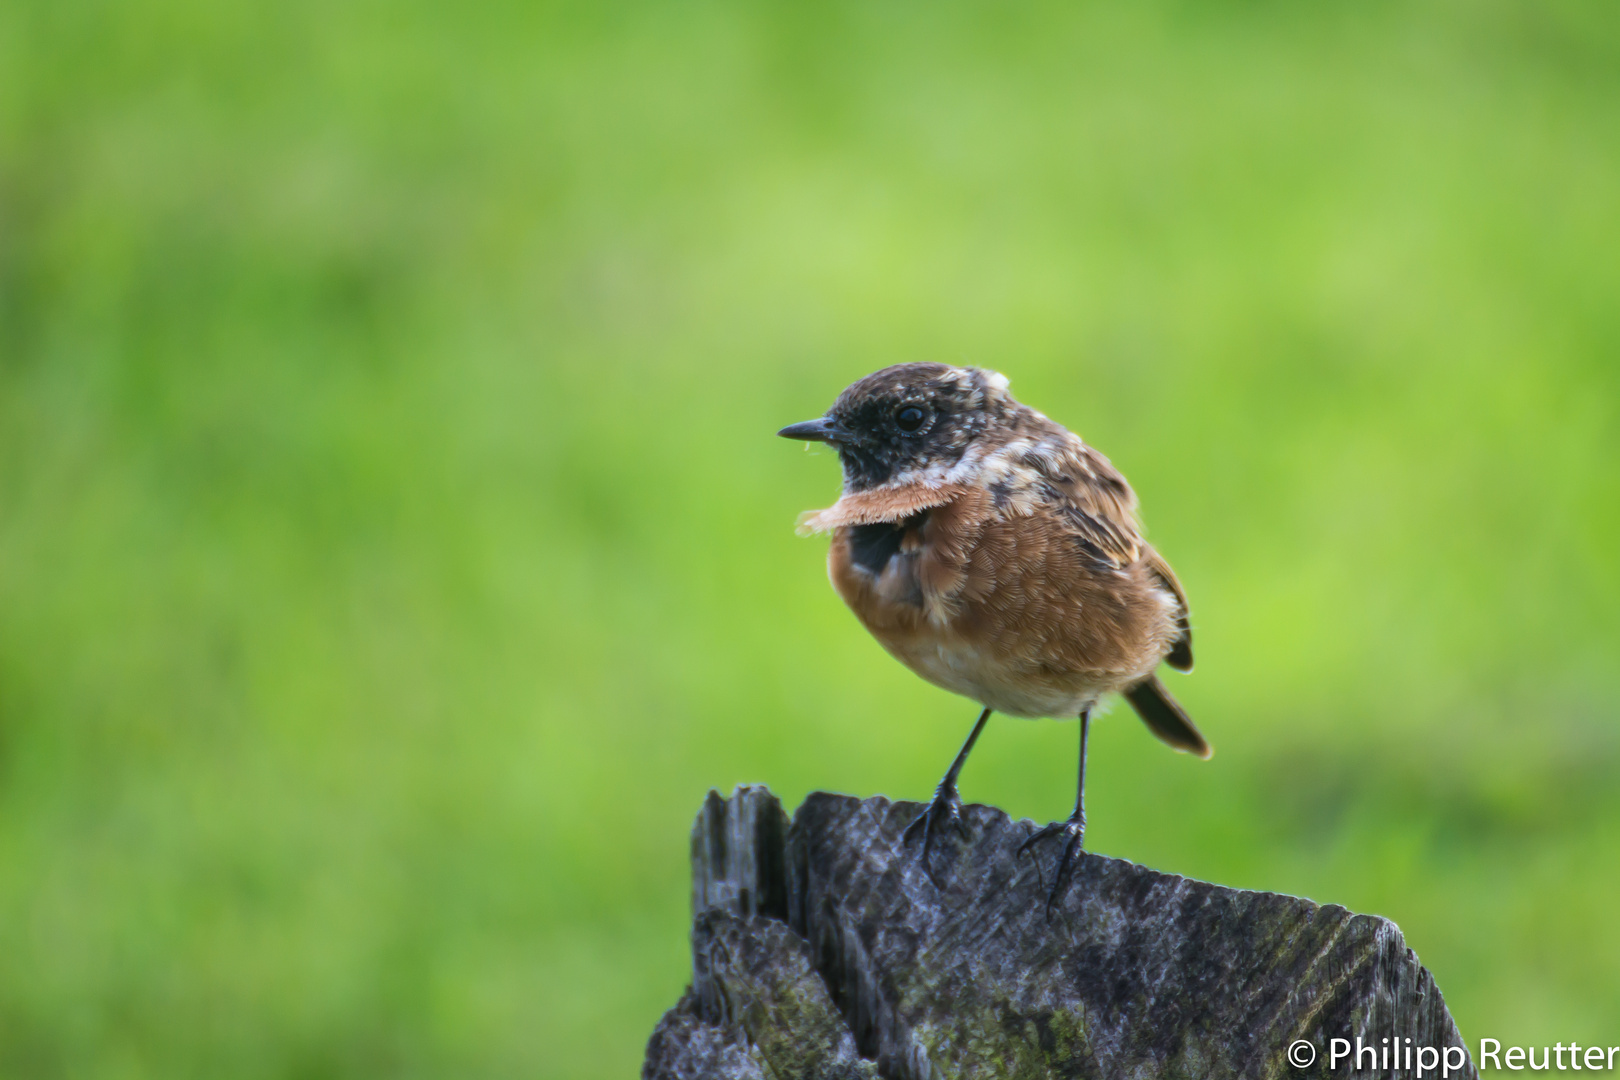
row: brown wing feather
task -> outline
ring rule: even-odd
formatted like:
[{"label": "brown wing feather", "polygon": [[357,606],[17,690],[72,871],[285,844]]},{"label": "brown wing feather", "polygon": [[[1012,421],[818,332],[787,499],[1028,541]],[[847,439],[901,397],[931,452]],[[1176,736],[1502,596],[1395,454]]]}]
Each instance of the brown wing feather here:
[{"label": "brown wing feather", "polygon": [[1188,604],[1184,590],[1170,566],[1156,550],[1142,539],[1136,496],[1123,477],[1104,456],[1072,436],[1061,454],[1042,464],[1048,486],[1063,519],[1072,527],[1076,538],[1088,552],[1112,568],[1124,570],[1139,562],[1150,580],[1172,594],[1176,600],[1175,635],[1164,661],[1180,671],[1190,671],[1193,665]]},{"label": "brown wing feather", "polygon": [[1134,492],[1106,457],[1081,442],[1078,437],[1068,434],[1057,453],[1037,458],[1033,462],[1043,476],[1042,493],[1070,525],[1077,540],[1094,557],[1119,569],[1137,560],[1142,546]]}]

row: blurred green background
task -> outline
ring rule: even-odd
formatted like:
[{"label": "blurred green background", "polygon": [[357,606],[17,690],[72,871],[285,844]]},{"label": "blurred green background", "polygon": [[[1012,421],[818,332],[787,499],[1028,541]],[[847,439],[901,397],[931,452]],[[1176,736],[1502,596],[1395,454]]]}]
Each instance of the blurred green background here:
[{"label": "blurred green background", "polygon": [[[766,781],[793,806],[810,789],[926,797],[972,719],[973,706],[920,683],[868,640],[825,582],[823,541],[795,537],[794,515],[836,497],[836,458],[773,438],[865,372],[901,360],[968,362],[1005,371],[1020,397],[1077,430],[1126,471],[1193,600],[1200,668],[1171,684],[1218,747],[1209,764],[1169,753],[1119,707],[1096,729],[1091,848],[1230,885],[1294,892],[1395,918],[1438,981],[1470,1042],[1613,1041],[1620,998],[1620,174],[1620,8],[1567,0],[1389,3],[745,3],[606,5],[20,0],[0,6],[0,1075],[7,1077],[626,1077],[686,980],[687,826],[707,788]],[[964,796],[1043,821],[1068,811],[1075,726],[995,720],[963,777]]]}]

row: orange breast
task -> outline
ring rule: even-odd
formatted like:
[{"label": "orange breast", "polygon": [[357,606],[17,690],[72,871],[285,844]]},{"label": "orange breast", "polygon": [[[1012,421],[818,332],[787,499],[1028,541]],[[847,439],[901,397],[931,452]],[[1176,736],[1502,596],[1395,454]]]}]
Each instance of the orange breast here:
[{"label": "orange breast", "polygon": [[987,492],[977,488],[944,505],[920,511],[899,522],[839,527],[829,553],[829,575],[838,593],[884,647],[923,678],[1014,716],[1073,716],[1106,691],[1119,689],[1149,674],[1168,651],[1176,633],[1177,603],[1140,561],[1116,570],[1097,563],[1056,515],[1038,511],[1013,517],[997,513]]}]

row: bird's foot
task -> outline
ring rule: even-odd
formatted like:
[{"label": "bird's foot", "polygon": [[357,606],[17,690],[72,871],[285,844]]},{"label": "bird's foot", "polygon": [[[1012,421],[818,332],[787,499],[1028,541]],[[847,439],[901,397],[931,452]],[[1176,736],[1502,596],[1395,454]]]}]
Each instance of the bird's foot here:
[{"label": "bird's foot", "polygon": [[[1077,862],[1076,855],[1081,852],[1086,822],[1083,814],[1077,814],[1062,822],[1053,822],[1032,834],[1018,848],[1017,855],[1021,855],[1035,844],[1050,837],[1064,837],[1065,841],[1062,855],[1058,864],[1053,884],[1047,896],[1046,917],[1049,921],[1053,904],[1069,879]],[[1036,868],[1039,876],[1040,867],[1037,859]],[[1044,888],[1044,875],[1040,876]]]},{"label": "bird's foot", "polygon": [[966,840],[970,835],[961,817],[961,800],[955,788],[941,785],[929,805],[907,827],[901,839],[907,845],[919,831],[922,837],[921,861],[926,874],[937,889],[942,887],[932,867],[930,860],[931,845],[935,834],[948,828],[953,828]]}]

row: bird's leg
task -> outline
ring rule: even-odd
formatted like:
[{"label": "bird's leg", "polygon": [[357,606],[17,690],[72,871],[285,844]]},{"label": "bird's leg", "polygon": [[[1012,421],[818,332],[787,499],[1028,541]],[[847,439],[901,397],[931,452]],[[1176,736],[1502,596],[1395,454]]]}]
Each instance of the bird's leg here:
[{"label": "bird's leg", "polygon": [[1085,830],[1084,791],[1087,743],[1089,728],[1089,708],[1080,715],[1080,737],[1076,807],[1066,822],[1053,822],[1031,835],[1018,849],[1019,855],[1039,841],[1054,836],[1064,836],[1065,842],[1052,887],[1047,898],[1046,915],[1049,920],[1053,903],[1065,884],[1076,862],[1076,853],[1081,849]]},{"label": "bird's leg", "polygon": [[985,707],[947,772],[938,785],[933,799],[921,814],[908,826],[903,835],[903,842],[909,843],[914,834],[920,830],[923,842],[922,861],[924,869],[931,881],[939,888],[939,882],[928,859],[935,827],[952,826],[966,839],[968,832],[960,817],[961,802],[957,790],[957,778],[969,754],[992,712],[991,708]]}]

